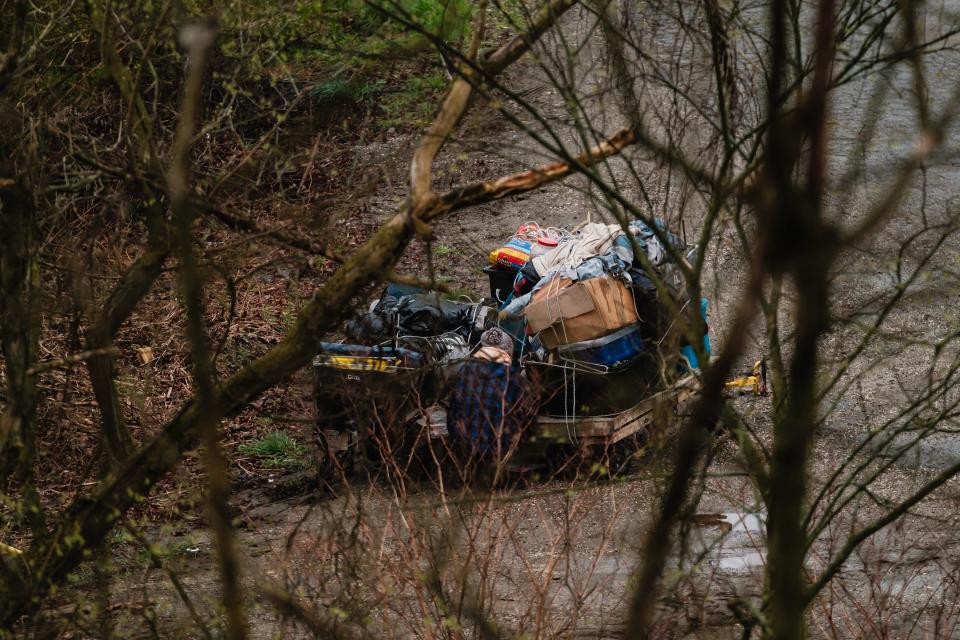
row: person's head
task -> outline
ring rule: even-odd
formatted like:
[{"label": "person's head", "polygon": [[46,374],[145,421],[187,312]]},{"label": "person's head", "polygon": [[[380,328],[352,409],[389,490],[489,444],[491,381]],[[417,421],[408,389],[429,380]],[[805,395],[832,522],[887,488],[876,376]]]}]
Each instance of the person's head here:
[{"label": "person's head", "polygon": [[501,350],[510,355],[513,355],[514,339],[509,333],[498,327],[492,327],[481,334],[481,344],[485,347],[493,347]]}]

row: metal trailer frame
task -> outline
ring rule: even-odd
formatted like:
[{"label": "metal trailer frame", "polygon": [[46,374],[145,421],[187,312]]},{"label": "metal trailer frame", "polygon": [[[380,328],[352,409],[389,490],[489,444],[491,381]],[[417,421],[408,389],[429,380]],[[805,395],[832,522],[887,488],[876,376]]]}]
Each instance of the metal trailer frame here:
[{"label": "metal trailer frame", "polygon": [[[667,431],[670,426],[665,416],[680,416],[682,405],[699,389],[699,378],[689,373],[663,389],[648,396],[624,411],[600,416],[561,416],[541,414],[529,430],[520,450],[525,452],[521,457],[532,463],[555,446],[580,448],[581,455],[591,456],[588,451],[598,452],[613,448],[622,453],[632,449],[638,444]],[[317,443],[326,462],[333,462],[332,458],[351,451],[356,444],[348,431],[320,433],[318,420]],[[417,411],[407,416],[407,422],[417,422],[417,416],[425,417]],[[433,439],[446,437],[431,428],[427,437]],[[322,359],[315,359],[314,369],[324,366]],[[315,405],[319,399],[316,385],[312,393]],[[361,367],[367,371],[378,371],[378,368]],[[333,367],[347,369],[345,365],[338,363]]]},{"label": "metal trailer frame", "polygon": [[540,416],[533,428],[531,435],[541,440],[590,445],[611,445],[642,431],[648,432],[656,420],[658,408],[668,407],[675,416],[679,409],[696,391],[700,381],[693,375],[689,374],[675,382],[671,386],[644,399],[625,411],[605,416],[568,417],[552,416]]}]

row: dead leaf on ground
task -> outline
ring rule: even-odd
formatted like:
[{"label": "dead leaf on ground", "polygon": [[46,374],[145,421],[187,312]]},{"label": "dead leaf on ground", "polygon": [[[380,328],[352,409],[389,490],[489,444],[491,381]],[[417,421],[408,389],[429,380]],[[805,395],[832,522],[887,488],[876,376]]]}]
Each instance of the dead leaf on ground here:
[{"label": "dead leaf on ground", "polygon": [[137,349],[138,356],[142,364],[146,365],[154,359],[154,355],[151,347],[142,347]]}]

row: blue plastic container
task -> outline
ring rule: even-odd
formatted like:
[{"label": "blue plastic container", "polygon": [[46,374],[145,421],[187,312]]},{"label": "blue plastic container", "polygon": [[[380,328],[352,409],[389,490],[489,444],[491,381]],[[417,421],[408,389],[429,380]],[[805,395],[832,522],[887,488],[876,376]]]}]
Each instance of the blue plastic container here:
[{"label": "blue plastic container", "polygon": [[644,352],[645,347],[638,324],[631,324],[605,336],[587,341],[560,346],[557,351],[561,359],[592,365],[602,366],[611,369],[619,369],[629,364]]},{"label": "blue plastic container", "polygon": [[[681,362],[679,364],[680,371],[684,373],[691,369],[700,370],[700,364],[695,351],[691,345],[687,344],[680,347]],[[700,305],[701,314],[707,330],[704,336],[704,343],[703,341],[704,352],[708,358],[711,354],[711,344],[709,335],[708,312],[709,301],[705,298],[701,298]]]}]

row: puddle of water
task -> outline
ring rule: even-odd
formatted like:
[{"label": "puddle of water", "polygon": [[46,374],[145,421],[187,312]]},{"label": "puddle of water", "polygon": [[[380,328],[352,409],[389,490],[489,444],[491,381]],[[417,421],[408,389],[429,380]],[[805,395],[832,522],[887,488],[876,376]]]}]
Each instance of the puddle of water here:
[{"label": "puddle of water", "polygon": [[731,511],[727,512],[697,514],[694,521],[702,528],[719,530],[723,537],[716,548],[711,553],[712,557],[707,561],[709,565],[725,572],[734,573],[748,572],[765,564],[765,551],[762,547],[765,527],[765,514],[761,513]]},{"label": "puddle of water", "polygon": [[764,529],[764,523],[760,514],[754,513],[727,512],[720,514],[720,520],[728,524],[730,528],[726,529],[731,533],[754,533],[761,534]]},{"label": "puddle of water", "polygon": [[763,513],[727,512],[721,513],[711,513],[695,514],[694,521],[702,528],[715,527],[726,533],[735,533],[762,534],[764,527]]},{"label": "puddle of water", "polygon": [[717,567],[723,571],[736,572],[748,571],[754,568],[763,566],[765,562],[765,554],[755,550],[744,550],[743,552],[732,555],[724,555],[716,559],[708,561],[710,564]]},{"label": "puddle of water", "polygon": [[[594,578],[610,578],[617,577],[628,578],[635,568],[639,558],[632,558],[618,552],[611,552],[596,558],[590,556],[584,557],[577,557],[570,560],[571,570],[574,575],[583,576],[589,572]],[[553,579],[560,579],[561,575],[558,573]]]}]

